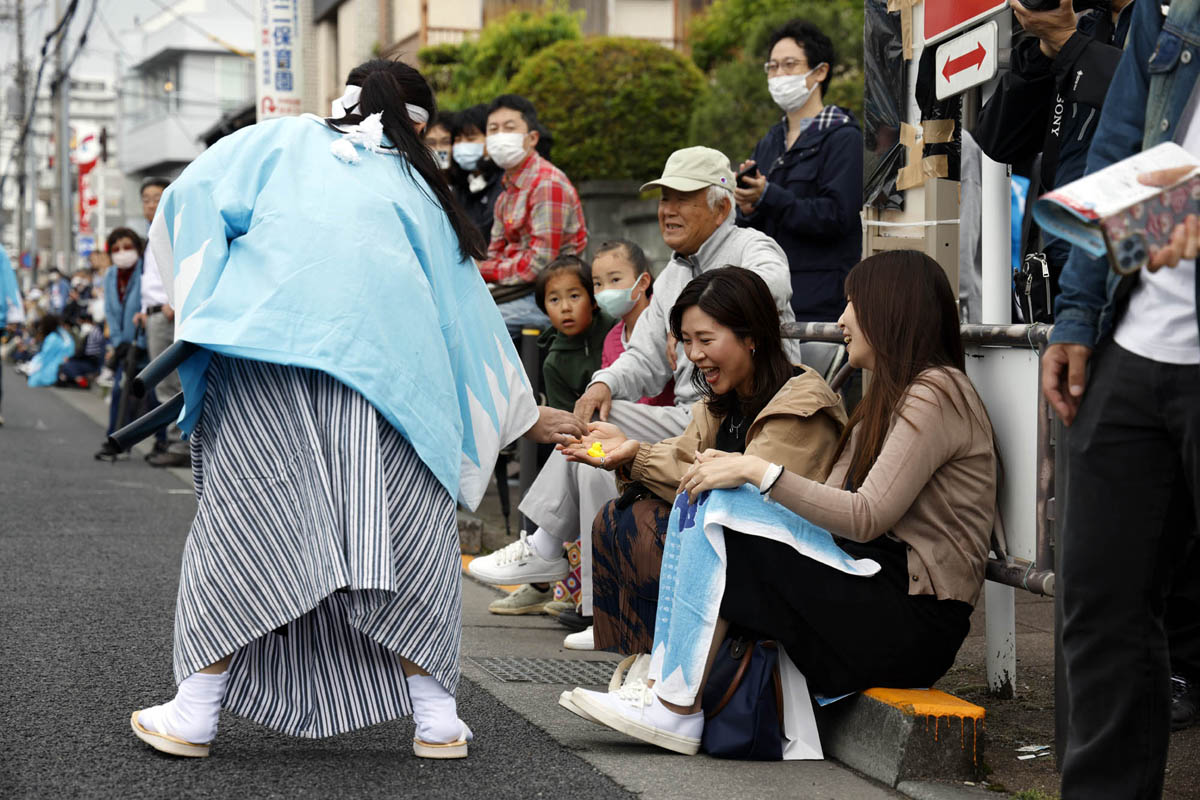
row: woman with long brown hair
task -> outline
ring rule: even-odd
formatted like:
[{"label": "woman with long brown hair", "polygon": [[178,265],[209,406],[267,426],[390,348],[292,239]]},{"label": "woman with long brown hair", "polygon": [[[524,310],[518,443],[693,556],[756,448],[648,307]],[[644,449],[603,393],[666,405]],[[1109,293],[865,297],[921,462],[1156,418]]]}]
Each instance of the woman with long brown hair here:
[{"label": "woman with long brown hair", "polygon": [[[969,618],[982,586],[996,507],[998,465],[991,425],[982,402],[967,376],[953,292],[937,263],[915,250],[877,254],[857,264],[846,280],[848,303],[840,321],[852,365],[871,371],[872,381],[841,437],[832,471],[823,483],[793,473],[758,456],[708,451],[699,455],[679,484],[693,499],[706,490],[756,485],[772,500],[828,532],[849,556],[876,561],[882,569],[871,578],[844,573],[803,555],[777,540],[725,530],[726,580],[709,663],[730,624],[778,640],[817,694],[836,695],[876,686],[927,687],[937,681],[950,666],[969,629]],[[677,742],[669,748],[693,753],[703,727],[697,695],[657,694],[651,686],[640,692],[599,693],[575,690],[572,700],[590,716],[616,729],[653,743]],[[679,583],[676,598],[688,588]]]}]

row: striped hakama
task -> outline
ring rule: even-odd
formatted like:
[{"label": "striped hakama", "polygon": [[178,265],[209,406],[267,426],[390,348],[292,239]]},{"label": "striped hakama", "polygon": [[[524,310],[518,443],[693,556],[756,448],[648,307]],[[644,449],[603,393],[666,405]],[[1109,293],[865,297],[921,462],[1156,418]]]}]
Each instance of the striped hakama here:
[{"label": "striped hakama", "polygon": [[324,737],[411,714],[400,655],[421,666],[452,694],[458,685],[461,630],[461,581],[455,502],[406,440],[361,395],[321,371],[213,355],[202,414],[190,441],[198,510],[185,546],[174,637],[174,673],[177,681],[233,653],[223,708],[282,732],[300,737]]}]

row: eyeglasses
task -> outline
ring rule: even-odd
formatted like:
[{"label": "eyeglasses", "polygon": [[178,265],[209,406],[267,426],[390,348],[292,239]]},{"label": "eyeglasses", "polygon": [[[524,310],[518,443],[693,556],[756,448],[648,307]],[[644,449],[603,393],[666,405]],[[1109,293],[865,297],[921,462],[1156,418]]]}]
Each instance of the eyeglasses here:
[{"label": "eyeglasses", "polygon": [[781,61],[769,61],[763,64],[765,73],[769,76],[780,74],[789,75],[797,73],[806,66],[800,59],[788,58]]}]

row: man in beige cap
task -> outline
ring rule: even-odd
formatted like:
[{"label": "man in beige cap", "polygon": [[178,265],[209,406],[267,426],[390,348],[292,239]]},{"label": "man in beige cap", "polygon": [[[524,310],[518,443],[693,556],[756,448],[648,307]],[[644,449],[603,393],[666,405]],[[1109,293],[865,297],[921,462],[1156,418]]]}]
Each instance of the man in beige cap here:
[{"label": "man in beige cap", "polygon": [[[641,188],[661,187],[658,216],[663,241],[673,250],[673,257],[654,282],[651,302],[640,318],[624,353],[609,367],[594,373],[591,384],[574,409],[584,422],[596,415],[617,425],[629,437],[650,443],[680,435],[690,420],[691,406],[701,398],[691,378],[692,366],[677,343],[673,360],[668,353],[669,313],[685,285],[702,272],[725,266],[739,266],[760,274],[770,290],[783,323],[792,321],[790,272],[785,254],[772,238],[756,230],[734,226],[734,175],[724,154],[705,146],[676,150],[667,160],[662,176]],[[581,536],[583,615],[591,615],[591,530],[596,514],[605,503],[618,497],[612,473],[567,461],[560,451],[552,454],[520,504],[520,511],[538,526],[537,530],[491,555],[472,562],[468,569],[478,579],[498,585],[550,583],[565,577],[569,568],[561,544]],[[496,613],[529,613],[538,600],[537,592],[526,585],[494,604]],[[660,394],[672,376],[675,380],[675,405],[666,407],[637,404],[638,398]],[[799,346],[791,339],[784,344],[794,363],[800,363]]]}]

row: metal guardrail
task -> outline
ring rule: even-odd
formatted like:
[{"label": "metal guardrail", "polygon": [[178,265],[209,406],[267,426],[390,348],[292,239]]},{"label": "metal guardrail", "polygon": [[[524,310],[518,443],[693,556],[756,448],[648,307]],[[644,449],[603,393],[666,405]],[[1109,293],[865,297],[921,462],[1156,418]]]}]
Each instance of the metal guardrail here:
[{"label": "metal guardrail", "polygon": [[[1055,586],[1053,521],[1055,514],[1055,443],[1059,438],[1055,433],[1056,426],[1061,430],[1061,425],[1052,417],[1048,404],[1038,387],[1037,447],[1037,483],[1035,507],[1036,554],[1034,562],[1010,557],[989,559],[986,576],[988,580],[1046,596],[1053,596]],[[1024,325],[984,325],[968,324],[961,327],[963,343],[985,347],[1001,347],[1030,349],[1042,352],[1047,345],[1053,326],[1044,324]],[[784,323],[782,331],[784,337],[804,341],[843,342],[842,330],[835,323]]]}]

